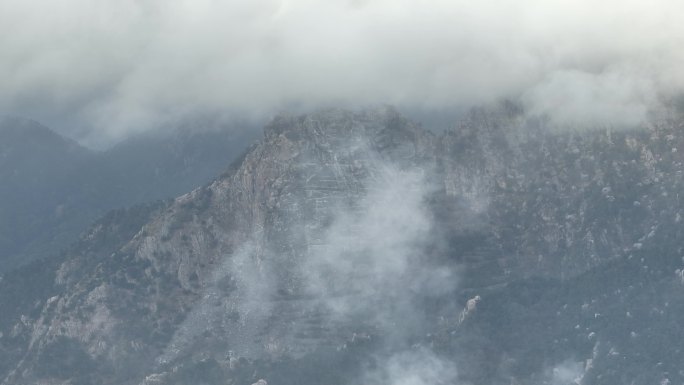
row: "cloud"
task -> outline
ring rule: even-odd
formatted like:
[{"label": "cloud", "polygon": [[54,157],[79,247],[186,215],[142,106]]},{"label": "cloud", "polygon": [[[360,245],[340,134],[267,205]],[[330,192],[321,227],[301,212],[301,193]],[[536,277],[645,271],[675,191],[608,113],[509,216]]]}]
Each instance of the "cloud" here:
[{"label": "cloud", "polygon": [[[221,263],[201,290],[202,300],[197,302],[158,361],[166,364],[200,346],[202,350],[220,352],[229,347],[237,357],[270,358],[285,355],[299,358],[320,348],[332,348],[344,351],[360,341],[373,340],[384,361],[388,352],[402,352],[419,341],[423,341],[443,315],[451,315],[455,322],[458,312],[448,303],[436,310],[434,303],[455,294],[458,282],[456,269],[434,254],[446,240],[435,227],[429,201],[436,188],[429,179],[434,166],[416,159],[413,146],[375,142],[379,133],[371,123],[360,121],[323,121],[331,135],[312,147],[308,141],[292,145],[298,155],[291,163],[292,168],[276,179],[286,181],[278,192],[277,215],[269,218],[265,228],[257,221],[249,241],[238,247],[235,253],[223,255]],[[270,145],[282,147],[291,130],[277,138],[272,136]],[[205,340],[206,330],[212,330],[213,340]],[[312,128],[309,132],[317,137],[322,132]]]},{"label": "cloud", "polygon": [[554,367],[549,375],[550,377],[550,384],[555,385],[574,385],[581,384],[585,372],[584,365],[581,363],[568,360]]},{"label": "cloud", "polygon": [[214,114],[256,118],[282,110],[308,109],[330,105],[353,106],[382,103],[427,110],[477,105],[505,97],[522,97],[533,111],[558,113],[559,119],[624,120],[638,120],[660,98],[679,91],[684,83],[683,59],[684,27],[679,20],[684,4],[676,0],[639,1],[539,0],[437,0],[433,1],[413,0],[238,0],[227,2],[208,0],[171,0],[107,1],[63,0],[37,3],[18,0],[0,1],[0,110],[65,121],[76,127],[92,127],[90,140],[116,139],[145,128],[197,115]]},{"label": "cloud", "polygon": [[368,193],[357,201],[354,208],[337,209],[333,216],[334,220],[326,230],[321,243],[303,263],[301,276],[306,278],[306,291],[333,312],[330,316],[335,320],[364,319],[373,327],[391,334],[389,338],[404,343],[411,335],[424,335],[425,317],[418,304],[425,298],[436,298],[455,291],[457,282],[456,273],[447,267],[431,264],[426,256],[425,250],[441,241],[433,232],[433,225],[424,203],[430,192],[430,187],[420,170],[402,170],[388,162],[372,162],[375,175],[366,188]]},{"label": "cloud", "polygon": [[547,79],[537,85],[524,94],[523,99],[529,109],[528,113],[539,114],[547,114],[558,123],[566,125],[576,125],[591,124],[619,126],[628,126],[639,122],[645,118],[658,99],[658,95],[653,83],[646,79],[619,72],[610,71],[599,74],[593,74],[576,70],[556,71]]},{"label": "cloud", "polygon": [[382,362],[377,369],[364,374],[364,377],[360,383],[366,385],[426,385],[455,384],[457,379],[457,372],[454,364],[447,360],[442,359],[433,352],[429,350],[421,348],[417,348],[392,355]]}]

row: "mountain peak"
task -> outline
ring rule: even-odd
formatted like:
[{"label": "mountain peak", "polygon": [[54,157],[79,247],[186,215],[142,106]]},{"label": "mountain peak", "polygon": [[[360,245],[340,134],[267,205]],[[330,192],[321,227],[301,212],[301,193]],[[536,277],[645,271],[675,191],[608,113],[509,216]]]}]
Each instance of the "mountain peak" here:
[{"label": "mountain peak", "polygon": [[329,151],[356,148],[360,146],[365,146],[393,159],[397,159],[415,156],[428,157],[430,152],[427,148],[433,146],[434,137],[431,133],[403,116],[395,108],[388,106],[377,107],[377,108],[354,111],[342,109],[329,109],[316,111],[310,114],[294,116],[290,115],[280,115],[274,118],[265,128],[265,145],[271,145],[279,143],[290,146],[296,144],[308,147],[314,146]]},{"label": "mountain peak", "polygon": [[332,133],[352,129],[354,125],[363,127],[368,130],[386,129],[390,127],[389,123],[398,121],[409,122],[394,107],[388,106],[384,106],[375,108],[356,111],[338,108],[323,109],[307,114],[299,115],[281,114],[274,117],[270,123],[265,127],[266,135],[273,134],[279,134],[286,131],[297,130],[316,130],[320,132],[328,132]]},{"label": "mountain peak", "polygon": [[88,151],[83,147],[73,140],[63,136],[34,120],[26,118],[14,116],[2,116],[0,119],[0,138],[1,136],[0,146],[26,145],[42,147],[52,146],[56,146],[69,149],[71,151]]}]

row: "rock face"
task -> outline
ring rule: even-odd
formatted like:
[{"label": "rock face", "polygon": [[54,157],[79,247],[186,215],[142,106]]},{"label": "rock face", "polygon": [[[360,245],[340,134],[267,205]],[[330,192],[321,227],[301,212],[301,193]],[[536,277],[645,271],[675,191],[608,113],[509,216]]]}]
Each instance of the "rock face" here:
[{"label": "rock face", "polygon": [[487,111],[476,111],[458,128],[448,133],[442,141],[446,194],[464,197],[486,215],[498,248],[506,254],[505,269],[525,275],[540,275],[567,278],[620,256],[639,245],[652,230],[671,224],[678,217],[680,202],[676,192],[682,182],[682,156],[676,149],[681,146],[680,122],[661,120],[644,129],[630,131],[552,132],[544,121],[526,119],[510,105],[504,112],[493,115]]},{"label": "rock face", "polygon": [[[335,110],[295,117],[279,116],[265,128],[264,138],[216,181],[165,204],[115,212],[98,223],[52,265],[33,265],[0,282],[0,293],[23,293],[21,302],[0,296],[3,308],[13,309],[0,320],[0,376],[5,384],[106,384],[395,383],[409,377],[420,383],[544,383],[568,377],[568,370],[588,383],[621,383],[626,378],[637,378],[637,383],[683,380],[675,369],[682,357],[681,350],[659,353],[659,365],[637,367],[625,364],[654,353],[643,339],[680,331],[675,321],[684,307],[681,284],[681,217],[678,193],[682,184],[681,119],[662,120],[632,131],[551,131],[545,121],[526,118],[514,105],[477,111],[454,129],[438,137],[407,120],[390,108],[356,112]],[[458,316],[470,297],[479,300],[461,321]],[[39,277],[43,285],[27,284],[26,277]]]}]

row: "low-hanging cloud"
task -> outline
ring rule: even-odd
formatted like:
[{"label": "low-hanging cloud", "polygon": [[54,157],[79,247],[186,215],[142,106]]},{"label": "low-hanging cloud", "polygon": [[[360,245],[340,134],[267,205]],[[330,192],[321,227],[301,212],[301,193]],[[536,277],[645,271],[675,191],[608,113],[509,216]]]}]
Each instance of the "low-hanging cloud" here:
[{"label": "low-hanging cloud", "polygon": [[432,234],[433,227],[424,202],[430,191],[421,170],[400,170],[389,163],[381,163],[376,171],[375,180],[369,182],[367,195],[359,199],[357,210],[339,210],[323,238],[322,246],[302,264],[302,276],[306,278],[305,286],[307,292],[332,311],[331,318],[335,319],[360,318],[368,321],[402,343],[413,333],[422,334],[425,321],[416,303],[421,303],[420,299],[440,297],[455,291],[457,281],[455,272],[445,266],[431,265],[425,256],[426,246],[442,241]]},{"label": "low-hanging cloud", "polygon": [[391,0],[239,0],[227,2],[208,0],[171,0],[109,1],[63,0],[37,3],[18,0],[0,1],[0,111],[66,121],[76,127],[91,127],[89,141],[115,139],[143,129],[196,115],[223,114],[248,118],[269,115],[281,109],[295,110],[337,105],[348,107],[381,103],[426,110],[470,106],[505,98],[520,98],[535,112],[556,114],[562,121],[601,121],[618,119],[619,124],[639,120],[659,99],[679,91],[684,83],[683,59],[684,27],[680,21],[684,3],[674,0],[541,1]]},{"label": "low-hanging cloud", "polygon": [[424,348],[416,348],[402,352],[397,353],[381,361],[381,365],[377,368],[364,374],[360,383],[366,385],[426,385],[457,384],[457,371],[454,364],[448,360],[441,358],[432,351]]},{"label": "low-hanging cloud", "polygon": [[[419,384],[432,382],[433,376],[449,378],[455,374],[454,368],[429,348],[429,331],[447,322],[444,316],[457,320],[454,297],[458,282],[457,269],[433,254],[445,241],[436,229],[429,201],[436,188],[430,181],[432,165],[409,157],[413,153],[406,147],[386,148],[382,155],[371,141],[377,132],[358,133],[363,128],[355,126],[356,133],[326,141],[309,154],[303,145],[292,170],[282,178],[293,189],[281,191],[278,215],[266,227],[256,226],[250,238],[233,253],[221,255],[222,261],[202,287],[201,298],[187,315],[158,361],[162,366],[198,350],[211,354],[259,359],[287,356],[301,358],[318,351],[333,349],[343,355],[367,343],[382,370],[361,370],[360,378],[368,374],[374,381],[389,376],[399,376],[392,383]],[[413,382],[396,382],[400,377],[410,373]],[[396,375],[397,367],[410,361],[411,366]],[[327,164],[316,156],[333,159],[333,163]],[[330,173],[319,168],[316,164],[324,164]],[[320,148],[329,148],[325,155],[318,152]],[[212,340],[206,338],[208,329],[212,331]],[[412,164],[402,165],[409,158]]]}]

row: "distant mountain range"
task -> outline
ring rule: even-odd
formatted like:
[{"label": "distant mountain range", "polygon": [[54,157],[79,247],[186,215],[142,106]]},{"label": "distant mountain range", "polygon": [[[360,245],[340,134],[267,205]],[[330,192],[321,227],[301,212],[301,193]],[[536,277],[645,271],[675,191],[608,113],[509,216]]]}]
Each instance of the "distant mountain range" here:
[{"label": "distant mountain range", "polygon": [[76,240],[79,233],[85,230],[89,224],[108,210],[154,200],[170,198],[189,191],[216,176],[234,159],[239,155],[249,137],[249,130],[222,129],[193,131],[189,130],[171,130],[165,133],[149,134],[131,138],[103,152],[89,150],[34,121],[15,117],[0,118],[0,230],[0,272],[45,256],[58,254],[60,250]]},{"label": "distant mountain range", "polygon": [[[495,108],[476,109],[446,134],[433,134],[389,107],[362,111],[328,110],[300,116],[279,116],[265,127],[263,137],[212,181],[174,199],[112,211],[97,221],[61,254],[20,267],[0,281],[0,384],[7,384],[355,384],[678,384],[684,382],[682,340],[684,333],[684,224],[680,194],[684,189],[684,120],[677,112],[658,117],[638,129],[560,130],[541,118],[528,117],[516,104],[506,103]],[[109,185],[105,202],[119,202],[114,197],[128,196],[131,201],[159,197],[162,192],[131,188],[112,170],[91,186]],[[141,184],[188,149],[161,156],[157,167],[127,175]],[[60,154],[71,154],[77,175],[80,159],[96,156],[59,137]],[[164,181],[192,175],[198,162],[183,163],[160,172]],[[135,159],[114,154],[138,154],[141,163],[155,163],[134,145],[106,155],[115,159]],[[197,149],[209,148],[207,140],[199,140]]]}]

